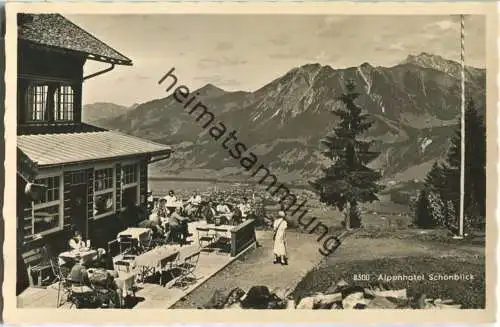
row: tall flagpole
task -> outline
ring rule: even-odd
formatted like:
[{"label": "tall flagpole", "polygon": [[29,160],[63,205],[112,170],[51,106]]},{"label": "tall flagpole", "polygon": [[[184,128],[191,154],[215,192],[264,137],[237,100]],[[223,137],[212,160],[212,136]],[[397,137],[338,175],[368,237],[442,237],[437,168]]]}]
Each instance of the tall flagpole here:
[{"label": "tall flagpole", "polygon": [[464,15],[461,15],[461,82],[461,144],[460,187],[460,205],[459,228],[459,233],[458,237],[463,237],[464,233],[464,204],[465,182],[465,117],[465,28]]}]

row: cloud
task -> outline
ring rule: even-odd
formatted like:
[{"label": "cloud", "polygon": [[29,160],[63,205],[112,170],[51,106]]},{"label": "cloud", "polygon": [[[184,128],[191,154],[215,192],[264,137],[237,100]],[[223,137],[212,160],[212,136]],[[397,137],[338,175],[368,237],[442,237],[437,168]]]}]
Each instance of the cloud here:
[{"label": "cloud", "polygon": [[346,17],[344,16],[326,16],[323,21],[323,24],[327,26],[335,25],[341,23],[345,21]]},{"label": "cloud", "polygon": [[437,34],[424,33],[420,35],[422,36],[422,37],[427,40],[434,40],[439,37],[438,36]]},{"label": "cloud", "polygon": [[283,34],[281,34],[269,40],[270,43],[279,47],[287,45],[289,42],[289,37]]},{"label": "cloud", "polygon": [[322,37],[334,37],[342,35],[342,27],[344,27],[344,33],[349,31],[345,23],[349,18],[345,16],[325,16],[319,23],[317,30],[318,30],[317,36]]},{"label": "cloud", "polygon": [[215,66],[230,66],[243,65],[247,63],[247,61],[242,59],[237,59],[224,56],[225,57],[211,58],[205,58],[201,59],[198,63],[198,68],[203,69],[209,68],[213,68]]},{"label": "cloud", "polygon": [[237,86],[241,85],[241,82],[235,79],[229,78],[227,78],[221,75],[217,74],[212,74],[214,75],[207,75],[194,77],[194,80],[206,84],[210,83],[220,87],[230,86],[231,87]]},{"label": "cloud", "polygon": [[404,51],[405,49],[404,45],[400,42],[390,44],[387,48],[387,50],[398,51]]},{"label": "cloud", "polygon": [[229,50],[233,48],[233,44],[229,42],[218,42],[215,47],[216,50],[223,51]]},{"label": "cloud", "polygon": [[458,29],[458,23],[451,20],[442,20],[437,22],[431,23],[425,26],[425,29],[438,29],[443,31],[450,30],[454,30]]},{"label": "cloud", "polygon": [[305,45],[301,47],[296,47],[292,48],[287,51],[281,51],[270,54],[269,57],[270,59],[279,60],[291,60],[296,62],[311,63],[311,62],[318,63],[330,63],[338,60],[339,56],[337,52],[327,50],[324,46],[320,44],[319,46],[314,47]]},{"label": "cloud", "polygon": [[269,55],[269,58],[274,59],[293,59],[298,57],[298,55],[294,53],[288,52],[280,52],[276,53],[273,53]]},{"label": "cloud", "polygon": [[340,26],[332,26],[321,30],[316,34],[321,38],[328,38],[341,37],[344,32],[345,35],[346,31],[345,29],[343,32]]},{"label": "cloud", "polygon": [[123,76],[116,79],[115,80],[116,83],[122,83],[132,81],[140,81],[151,80],[152,78],[153,77],[143,75],[141,74],[130,74],[130,76]]}]

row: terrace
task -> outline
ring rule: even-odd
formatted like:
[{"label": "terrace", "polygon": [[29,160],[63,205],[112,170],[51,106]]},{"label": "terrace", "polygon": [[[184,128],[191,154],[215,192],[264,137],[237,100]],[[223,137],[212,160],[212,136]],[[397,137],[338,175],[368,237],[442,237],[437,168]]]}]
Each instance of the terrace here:
[{"label": "terrace", "polygon": [[[246,253],[254,247],[255,243],[253,240],[249,245],[244,245],[238,249],[233,248],[235,245],[233,241],[231,253],[208,252],[200,251],[197,227],[205,225],[203,221],[189,222],[189,232],[193,234],[191,241],[191,245],[181,247],[178,245],[167,245],[166,247],[179,252],[179,258],[188,253],[187,251],[197,250],[200,254],[194,273],[195,279],[183,287],[175,285],[178,277],[171,278],[164,281],[167,283],[158,283],[158,276],[151,276],[143,281],[135,282],[133,287],[134,294],[130,293],[124,304],[125,308],[143,309],[146,308],[169,308],[208,280],[220,271]],[[17,299],[17,304],[19,308],[57,308],[57,304],[59,283],[56,282],[46,287],[30,287],[20,294]],[[59,308],[70,308],[72,304],[61,300]],[[235,231],[232,232],[233,239],[238,235],[238,226],[236,226]],[[128,273],[119,272],[119,278],[129,275]],[[135,270],[130,273],[131,274],[137,275],[139,271]],[[252,224],[252,221],[247,221],[246,225]]]}]

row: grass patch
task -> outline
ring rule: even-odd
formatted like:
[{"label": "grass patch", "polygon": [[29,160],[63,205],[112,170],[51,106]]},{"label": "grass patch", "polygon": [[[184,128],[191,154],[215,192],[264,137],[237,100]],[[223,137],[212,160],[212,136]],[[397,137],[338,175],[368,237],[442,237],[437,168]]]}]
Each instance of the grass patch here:
[{"label": "grass patch", "polygon": [[[379,284],[375,277],[379,274],[396,275],[403,275],[424,274],[426,277],[425,281],[396,281],[381,284],[388,289],[401,289],[406,288],[409,297],[417,298],[423,293],[429,298],[453,299],[455,303],[461,304],[464,309],[481,309],[485,307],[485,278],[484,259],[466,259],[459,257],[443,257],[439,258],[426,256],[418,257],[394,258],[345,262],[331,262],[326,266],[316,268],[307,274],[294,290],[293,295],[296,300],[319,292],[326,292],[329,287],[340,279],[344,279],[350,284],[356,284],[364,287]],[[452,281],[432,281],[427,278],[429,274],[473,274],[475,278],[471,281],[464,280]],[[371,281],[353,281],[353,275],[359,273],[372,273]]]},{"label": "grass patch", "polygon": [[410,239],[415,241],[426,242],[433,242],[451,245],[472,245],[485,246],[485,233],[473,233],[462,240],[454,239],[452,234],[449,230],[440,228],[423,230],[415,228],[397,229],[369,228],[371,229],[363,229],[356,234],[356,237],[363,238],[389,238],[406,240]]}]

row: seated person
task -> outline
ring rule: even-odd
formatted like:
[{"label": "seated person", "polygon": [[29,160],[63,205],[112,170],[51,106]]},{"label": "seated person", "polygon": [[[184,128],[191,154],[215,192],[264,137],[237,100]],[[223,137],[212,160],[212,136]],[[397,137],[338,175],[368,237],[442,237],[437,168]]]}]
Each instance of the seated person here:
[{"label": "seated person", "polygon": [[85,243],[81,234],[78,230],[75,230],[74,233],[73,237],[70,239],[68,243],[71,250],[75,251],[83,249],[86,247],[86,243]]},{"label": "seated person", "polygon": [[167,196],[164,197],[166,209],[167,209],[169,214],[173,213],[175,210],[177,206],[177,199],[175,195],[173,190],[170,190]]},{"label": "seated person", "polygon": [[231,213],[231,212],[228,206],[224,203],[222,199],[221,200],[220,198],[219,203],[216,208],[217,213],[222,214],[227,214]]},{"label": "seated person", "polygon": [[240,203],[238,206],[238,207],[241,212],[243,220],[244,219],[246,219],[251,210],[250,206],[247,199],[245,197]]},{"label": "seated person", "polygon": [[234,213],[232,217],[232,221],[231,221],[233,225],[237,225],[243,222],[243,216],[242,212],[238,206],[235,206],[234,209]]},{"label": "seated person", "polygon": [[157,208],[149,215],[149,219],[144,220],[139,223],[138,226],[144,228],[150,228],[153,232],[154,236],[158,236],[159,234],[163,234],[163,231],[162,222],[166,217],[166,210],[164,204],[165,200],[161,199],[159,204]]},{"label": "seated person", "polygon": [[170,213],[166,206],[166,202],[168,202],[163,198],[159,200],[158,206],[156,210],[156,213],[160,221],[167,218]]},{"label": "seated person", "polygon": [[223,202],[222,199],[219,202],[219,203],[216,208],[219,217],[222,217],[229,222],[230,221],[231,221],[233,214],[229,208],[228,205]]},{"label": "seated person", "polygon": [[83,258],[78,255],[74,258],[78,261],[73,265],[67,278],[72,282],[80,285],[84,285],[91,286],[90,281],[85,263],[83,259]]},{"label": "seated person", "polygon": [[166,228],[170,232],[173,239],[182,243],[186,242],[187,237],[191,236],[188,231],[188,219],[182,215],[182,206],[177,207],[175,212],[171,214],[167,221]]},{"label": "seated person", "polygon": [[205,212],[205,219],[208,224],[213,224],[214,222],[215,216],[217,216],[217,212],[215,208],[214,203],[211,201],[209,201],[207,205],[207,208]]},{"label": "seated person", "polygon": [[123,290],[121,290],[115,280],[118,275],[113,271],[108,271],[104,269],[87,269],[82,258],[77,258],[78,262],[72,267],[68,277],[71,282],[78,285],[88,287],[83,290],[91,292],[95,289],[100,289],[113,290],[116,297],[116,303],[121,307]]},{"label": "seated person", "polygon": [[192,196],[188,199],[188,204],[186,208],[187,212],[186,212],[188,216],[191,216],[195,214],[198,210],[202,200],[200,195],[195,191],[194,191]]}]

